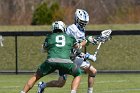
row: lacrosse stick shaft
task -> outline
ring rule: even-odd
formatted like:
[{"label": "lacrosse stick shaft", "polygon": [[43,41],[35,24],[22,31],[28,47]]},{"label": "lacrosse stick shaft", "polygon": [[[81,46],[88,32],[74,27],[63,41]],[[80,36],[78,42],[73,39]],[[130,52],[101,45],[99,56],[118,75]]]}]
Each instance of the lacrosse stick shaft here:
[{"label": "lacrosse stick shaft", "polygon": [[101,41],[97,47],[97,49],[98,51],[102,43]]},{"label": "lacrosse stick shaft", "polygon": [[0,45],[3,46],[3,42],[2,44],[3,39],[1,35],[0,36]]},{"label": "lacrosse stick shaft", "polygon": [[96,51],[94,53],[95,57],[98,53],[98,49],[99,50],[102,43],[103,42],[100,42],[96,49]]},{"label": "lacrosse stick shaft", "polygon": [[3,43],[1,41],[0,43],[3,48]]}]

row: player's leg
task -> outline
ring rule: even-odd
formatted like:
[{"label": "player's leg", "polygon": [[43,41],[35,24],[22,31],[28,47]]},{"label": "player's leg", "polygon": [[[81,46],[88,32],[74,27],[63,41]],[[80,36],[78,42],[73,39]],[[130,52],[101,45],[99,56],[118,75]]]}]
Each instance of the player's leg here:
[{"label": "player's leg", "polygon": [[[56,64],[54,63],[48,62],[44,62],[39,68],[37,72],[40,73],[40,74],[42,77],[51,73],[55,71],[56,69],[54,65]],[[38,87],[38,92],[36,93],[43,93],[45,88],[44,89],[45,86],[43,82],[39,82]]]},{"label": "player's leg", "polygon": [[77,90],[80,84],[81,78],[81,73],[82,73],[80,68],[75,64],[73,64],[72,72],[70,72],[68,73],[74,76],[74,78],[71,84],[71,93],[76,93]]},{"label": "player's leg", "polygon": [[81,70],[76,64],[70,63],[65,64],[64,62],[64,64],[60,64],[61,69],[59,71],[59,75],[61,76],[65,74],[68,74],[73,76],[74,78],[71,84],[71,93],[76,93],[77,90],[80,84],[81,76],[80,78],[81,74]]},{"label": "player's leg", "polygon": [[93,66],[90,66],[90,67],[86,69],[86,70],[88,74],[88,89],[87,93],[93,93],[93,87],[95,80],[95,78],[97,71]]},{"label": "player's leg", "polygon": [[44,83],[46,82],[39,82],[39,84],[43,84],[40,86],[43,86],[41,87],[45,89],[47,87],[60,87],[60,88],[64,86],[66,82],[66,75],[63,76],[61,76],[57,79],[59,80],[54,80]]},{"label": "player's leg", "polygon": [[71,85],[71,93],[76,93],[77,90],[79,86],[81,79],[81,77],[79,76],[78,76],[74,77],[74,78]]},{"label": "player's leg", "polygon": [[[83,58],[76,57],[74,61],[78,66],[79,67],[83,70],[83,73],[89,73],[89,69],[88,69],[90,65],[90,63],[86,61],[83,60]],[[91,82],[87,84],[90,84],[90,85],[88,85],[88,91],[90,89],[91,90],[89,87],[90,86],[93,86],[91,85],[92,83],[93,82],[92,78],[89,78],[88,76],[88,82]]]},{"label": "player's leg", "polygon": [[93,93],[93,90],[94,78],[89,76],[88,74],[88,88],[87,93]]},{"label": "player's leg", "polygon": [[[81,70],[82,68],[87,74],[88,72],[88,91],[87,89],[88,92],[86,93],[92,93],[93,92],[93,88],[94,80],[97,70],[92,66],[91,66],[90,62],[81,60],[82,59],[76,59],[75,63],[77,63],[75,64],[80,65]],[[79,64],[79,63],[80,63],[81,64]]]},{"label": "player's leg", "polygon": [[57,79],[59,80],[54,80],[47,83],[47,87],[63,87],[65,85],[66,81],[66,75],[62,76],[61,76]]},{"label": "player's leg", "polygon": [[[55,67],[53,67],[49,64],[51,63],[45,62],[41,64],[37,70],[35,74],[35,75],[32,76],[25,85],[23,89],[24,90],[20,92],[22,93],[27,93],[34,85],[40,78],[51,73],[55,71]],[[40,90],[42,89],[38,90],[38,93],[43,93],[44,90]]]},{"label": "player's leg", "polygon": [[40,77],[38,74],[34,74],[28,81],[25,85],[21,93],[26,93],[33,87],[36,82],[37,81],[41,78]]}]

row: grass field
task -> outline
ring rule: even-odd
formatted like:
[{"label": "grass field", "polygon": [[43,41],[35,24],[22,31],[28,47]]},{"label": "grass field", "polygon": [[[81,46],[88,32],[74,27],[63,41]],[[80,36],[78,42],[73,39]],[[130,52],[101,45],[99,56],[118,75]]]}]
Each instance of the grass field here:
[{"label": "grass field", "polygon": [[[139,63],[140,57],[140,52],[137,50],[140,49],[140,36],[138,35],[130,35],[128,36],[113,36],[112,40],[109,41],[102,45],[100,49],[99,54],[97,57],[97,63],[91,62],[98,70],[140,70],[140,61]],[[37,37],[31,36],[33,37],[18,37],[18,69],[21,70],[36,70],[39,64],[41,64],[46,58],[47,53],[41,53],[40,49],[43,42],[45,38],[45,36],[35,36]],[[15,70],[15,46],[14,48],[15,43],[14,41],[14,37],[4,37],[4,43],[3,41],[4,47],[0,47],[0,70]],[[97,46],[96,46],[91,45],[87,46],[87,52],[93,54],[94,51]]]},{"label": "grass field", "polygon": [[[94,93],[140,93],[140,74],[97,74],[97,75],[94,88]],[[19,93],[19,92],[22,88],[27,80],[32,76],[30,75],[0,75],[0,93]],[[70,91],[70,84],[72,80],[72,78],[73,77],[69,76],[66,85],[62,88],[47,88],[45,91],[45,93],[69,93]],[[82,78],[80,86],[78,90],[78,93],[86,93],[87,87],[87,79],[86,75],[82,75]],[[57,79],[57,75],[52,74],[52,75],[47,76],[42,78],[40,81],[48,81],[53,79]],[[32,90],[28,93],[36,93],[37,87],[37,82],[36,84]]]}]

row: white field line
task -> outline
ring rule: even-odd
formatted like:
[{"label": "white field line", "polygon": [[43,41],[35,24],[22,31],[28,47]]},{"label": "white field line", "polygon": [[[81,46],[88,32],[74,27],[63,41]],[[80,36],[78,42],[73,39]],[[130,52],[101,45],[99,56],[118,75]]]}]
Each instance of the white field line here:
[{"label": "white field line", "polygon": [[115,81],[117,80],[112,81],[108,80],[106,81],[98,81],[100,82],[96,81],[98,82],[95,81],[95,83],[119,83],[124,82],[128,82],[128,80],[119,80]]},{"label": "white field line", "polygon": [[[103,83],[117,83],[128,82],[128,80],[112,80],[114,81],[109,80],[107,81],[95,81],[95,85],[97,82],[98,84]],[[88,82],[82,82],[79,84],[84,84]],[[71,84],[71,82],[66,83],[69,84]]]},{"label": "white field line", "polygon": [[[115,81],[117,80],[113,81],[105,81],[95,82],[98,83],[116,83],[127,82],[127,80],[121,80]],[[20,88],[22,86],[1,86],[0,89],[7,89],[16,88]],[[84,84],[88,82],[82,82],[79,84]],[[0,81],[1,82],[7,82],[5,83],[10,82],[8,81]],[[66,83],[70,85],[71,83],[72,82],[68,82]],[[20,81],[9,81],[11,82],[18,82]],[[36,85],[33,86],[37,87],[37,83]]]},{"label": "white field line", "polygon": [[[95,81],[95,83],[116,83],[127,82],[127,80],[116,80],[110,81],[112,80],[108,80],[106,81]],[[13,82],[18,83],[24,83],[24,81],[15,81],[11,80],[13,81],[0,81],[0,83],[8,83],[6,82],[11,83]],[[88,82],[82,82],[79,84],[84,84]],[[71,84],[71,82],[67,82],[67,84]]]},{"label": "white field line", "polygon": [[10,81],[6,80],[2,80],[1,82],[0,80],[0,83],[12,83],[13,82],[17,83],[21,82],[21,83],[26,81],[19,81],[15,80],[15,82],[14,80]]},{"label": "white field line", "polygon": [[0,87],[0,89],[13,89],[21,87],[19,86],[4,86]]},{"label": "white field line", "polygon": [[[140,88],[127,88],[125,89],[121,89],[113,90],[109,90],[101,91],[99,92],[95,90],[94,92],[97,93],[115,93],[113,92],[117,93],[115,92],[121,93],[129,91],[140,91]],[[2,89],[8,89],[9,90],[17,88],[21,88],[21,86],[6,86],[4,87],[0,87],[0,91]],[[85,91],[88,89],[80,89],[79,92],[85,93]],[[62,90],[64,93],[64,91],[67,92],[71,90],[69,90],[65,89],[67,90]],[[37,87],[37,85],[34,86]],[[34,91],[36,91],[35,89]],[[32,89],[32,91],[33,91],[33,90]],[[53,91],[53,90],[52,89],[52,91]],[[82,91],[83,91],[84,92],[82,92]]]},{"label": "white field line", "polygon": [[101,93],[111,93],[116,92],[120,93],[120,92],[133,91],[140,91],[140,88],[129,88],[125,89],[121,89],[113,90],[104,91]]},{"label": "white field line", "polygon": [[[133,91],[140,91],[140,88],[126,88],[124,89],[120,89],[112,90],[114,89],[110,90],[112,89],[108,90],[100,91],[101,92],[97,91],[96,90],[95,88],[94,93],[117,93],[115,92],[120,93],[126,92],[129,91],[135,92]],[[80,90],[85,91],[81,93],[86,93],[84,92],[88,90],[86,89],[80,89]]]},{"label": "white field line", "polygon": [[[1,89],[13,89],[18,88],[22,88],[24,86],[3,86],[1,87],[0,88]],[[37,87],[37,85],[34,85],[34,87]]]},{"label": "white field line", "polygon": [[[96,91],[96,90],[94,91],[95,93],[114,93],[115,92],[121,93],[122,92],[122,93],[127,91],[140,91],[140,88],[127,88],[127,89],[117,89],[117,90],[105,90],[105,91],[100,91],[100,92]],[[20,86],[8,86],[8,87],[1,87],[0,89],[11,89],[12,88],[12,89],[19,88]],[[85,92],[87,89],[82,89],[82,91],[80,91],[81,89],[79,90],[80,92],[85,93]],[[65,93],[67,91],[67,92],[71,90],[65,90]],[[64,90],[62,90],[64,92]],[[36,85],[37,86],[37,85]],[[53,91],[53,90],[52,91]],[[83,91],[83,92],[82,92]]]}]

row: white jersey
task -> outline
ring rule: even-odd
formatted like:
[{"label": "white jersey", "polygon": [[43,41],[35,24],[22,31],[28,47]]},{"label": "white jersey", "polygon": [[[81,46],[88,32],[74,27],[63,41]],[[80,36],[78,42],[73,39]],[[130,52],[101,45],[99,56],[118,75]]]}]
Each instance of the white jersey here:
[{"label": "white jersey", "polygon": [[[85,39],[85,31],[80,31],[76,25],[75,24],[71,24],[73,25],[68,26],[66,32],[66,34],[73,36],[77,41],[78,42],[79,42]],[[78,66],[82,68],[89,67],[90,66],[90,62],[88,61],[84,61],[83,58],[77,57],[76,57],[74,61]]]},{"label": "white jersey", "polygon": [[81,41],[85,39],[85,31],[80,31],[75,24],[71,24],[73,25],[68,26],[66,31],[66,35],[67,34],[72,36],[78,41],[76,42]]}]

